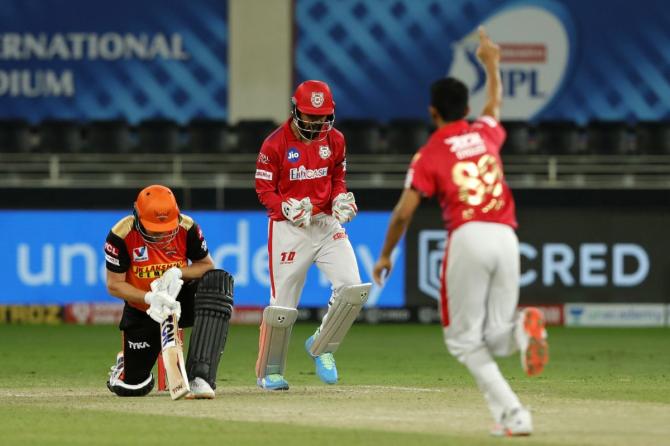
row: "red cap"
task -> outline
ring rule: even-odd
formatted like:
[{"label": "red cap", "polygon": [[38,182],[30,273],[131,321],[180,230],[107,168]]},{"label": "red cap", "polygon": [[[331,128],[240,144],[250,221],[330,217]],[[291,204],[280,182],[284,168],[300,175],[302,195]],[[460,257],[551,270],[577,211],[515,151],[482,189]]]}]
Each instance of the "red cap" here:
[{"label": "red cap", "polygon": [[330,115],[334,113],[335,105],[330,88],[325,82],[314,80],[307,80],[297,87],[293,96],[292,101],[299,111],[306,114],[315,115]]}]

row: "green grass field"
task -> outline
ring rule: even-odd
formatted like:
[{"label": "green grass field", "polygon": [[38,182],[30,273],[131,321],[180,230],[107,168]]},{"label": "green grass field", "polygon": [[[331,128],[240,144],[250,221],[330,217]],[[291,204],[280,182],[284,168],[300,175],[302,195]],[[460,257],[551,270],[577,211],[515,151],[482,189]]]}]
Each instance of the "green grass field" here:
[{"label": "green grass field", "polygon": [[487,435],[491,424],[486,406],[466,370],[446,353],[439,326],[399,325],[355,326],[336,356],[341,380],[337,386],[321,385],[301,344],[315,327],[299,324],[294,331],[286,376],[292,387],[289,392],[269,393],[256,389],[254,372],[258,327],[233,326],[219,372],[216,400],[172,402],[167,394],[153,392],[145,398],[117,398],[103,385],[121,341],[117,329],[111,326],[0,326],[1,349],[0,398],[0,445],[117,445],[121,444],[266,445],[484,445],[514,442],[526,445],[670,445],[670,329],[550,329],[551,361],[543,377],[528,379],[521,373],[517,356],[500,361],[501,368],[524,403],[533,407],[536,434],[529,438],[493,439]]}]

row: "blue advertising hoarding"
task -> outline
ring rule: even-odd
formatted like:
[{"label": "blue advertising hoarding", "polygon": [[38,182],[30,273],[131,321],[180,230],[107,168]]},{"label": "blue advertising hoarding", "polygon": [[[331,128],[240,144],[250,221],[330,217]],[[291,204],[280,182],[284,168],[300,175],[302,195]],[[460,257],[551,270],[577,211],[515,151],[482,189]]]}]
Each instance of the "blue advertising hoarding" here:
[{"label": "blue advertising hoarding", "polygon": [[227,113],[227,0],[194,0],[187,2],[175,0],[117,0],[113,4],[80,0],[5,0],[0,10],[0,95],[3,105],[0,109],[0,117],[20,117],[35,122],[45,118],[74,119],[102,119],[125,118],[132,123],[149,118],[164,117],[184,122],[194,117],[225,118]]},{"label": "blue advertising hoarding", "polygon": [[[119,211],[0,211],[0,230],[5,236],[0,253],[0,268],[5,275],[0,295],[0,304],[65,304],[75,302],[118,302],[118,299],[108,296],[105,286],[104,241],[112,225],[127,213]],[[263,212],[225,212],[204,211],[188,213],[202,228],[215,263],[235,276],[235,303],[239,306],[265,306],[269,300],[270,281],[268,273],[267,236],[267,219]],[[371,282],[371,271],[385,234],[379,229],[386,227],[389,215],[385,212],[369,212],[361,214],[345,227],[356,254],[362,280]],[[396,265],[383,290],[374,286],[367,306],[404,307],[404,245],[400,245],[396,255]],[[324,307],[330,294],[330,285],[314,266],[309,273],[300,304],[304,307]]]},{"label": "blue advertising hoarding", "polygon": [[661,0],[641,0],[635,3],[625,0],[511,0],[501,1],[479,0],[420,1],[346,0],[331,2],[324,0],[303,0],[296,3],[297,44],[296,51],[297,80],[316,78],[331,83],[339,117],[388,119],[410,117],[427,119],[428,87],[437,78],[449,75],[461,78],[470,88],[472,113],[480,113],[484,100],[484,73],[476,60],[477,28],[482,23],[501,47],[501,72],[504,90],[503,119],[568,119],[583,122],[593,119],[610,120],[647,120],[670,119],[670,55],[668,51],[670,20],[667,3]]}]

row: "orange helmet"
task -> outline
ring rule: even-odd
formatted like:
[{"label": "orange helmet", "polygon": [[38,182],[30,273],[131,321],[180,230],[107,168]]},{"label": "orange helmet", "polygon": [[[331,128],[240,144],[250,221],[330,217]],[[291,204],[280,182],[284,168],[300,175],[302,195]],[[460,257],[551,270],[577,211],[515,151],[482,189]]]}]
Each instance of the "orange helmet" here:
[{"label": "orange helmet", "polygon": [[[137,227],[142,236],[149,242],[159,242],[164,241],[166,233],[170,241],[178,231],[180,212],[174,195],[170,189],[161,185],[152,185],[141,190],[135,203],[135,218]],[[163,233],[161,237],[146,233],[147,231]]]}]

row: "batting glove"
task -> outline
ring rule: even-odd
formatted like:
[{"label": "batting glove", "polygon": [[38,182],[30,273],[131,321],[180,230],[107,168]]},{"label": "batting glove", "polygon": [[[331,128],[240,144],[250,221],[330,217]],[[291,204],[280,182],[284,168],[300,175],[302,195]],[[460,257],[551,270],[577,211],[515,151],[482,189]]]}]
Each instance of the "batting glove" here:
[{"label": "batting glove", "polygon": [[182,272],[180,268],[176,267],[172,267],[164,272],[161,277],[151,282],[151,290],[155,292],[162,291],[167,292],[172,298],[176,299],[180,291],[183,284],[183,280],[181,280]]},{"label": "batting glove", "polygon": [[181,306],[179,302],[164,291],[150,291],[145,294],[144,299],[146,303],[150,306],[147,313],[152,319],[160,324],[172,313],[174,313],[178,321],[181,315]]},{"label": "batting glove", "polygon": [[356,205],[354,196],[352,192],[340,193],[333,199],[332,206],[332,212],[334,217],[342,224],[351,221],[356,215],[358,210]]},{"label": "batting glove", "polygon": [[301,200],[290,198],[281,205],[282,212],[285,218],[297,227],[306,227],[310,225],[312,213],[312,205],[309,197],[306,197]]}]

